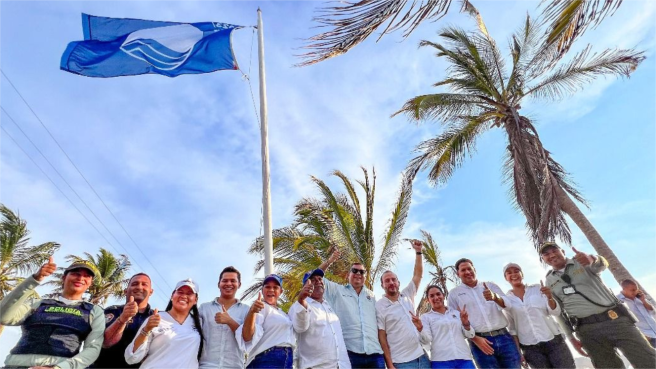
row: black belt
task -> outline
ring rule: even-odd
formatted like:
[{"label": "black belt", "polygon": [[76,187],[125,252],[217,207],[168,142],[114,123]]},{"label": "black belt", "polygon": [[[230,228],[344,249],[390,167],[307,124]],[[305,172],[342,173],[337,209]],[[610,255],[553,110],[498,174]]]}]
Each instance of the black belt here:
[{"label": "black belt", "polygon": [[602,322],[610,320],[614,320],[624,315],[621,309],[614,308],[597,314],[594,314],[583,318],[571,317],[570,321],[575,327],[580,325],[596,323]]},{"label": "black belt", "polygon": [[483,337],[491,337],[503,335],[508,333],[508,331],[506,328],[502,328],[502,329],[495,330],[487,332],[476,332],[475,335]]}]

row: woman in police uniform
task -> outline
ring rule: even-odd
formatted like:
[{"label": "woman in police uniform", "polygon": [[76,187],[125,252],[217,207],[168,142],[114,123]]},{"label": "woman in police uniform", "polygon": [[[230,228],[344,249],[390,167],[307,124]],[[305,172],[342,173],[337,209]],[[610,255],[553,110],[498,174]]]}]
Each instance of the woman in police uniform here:
[{"label": "woman in police uniform", "polygon": [[11,326],[21,326],[22,330],[21,338],[5,360],[5,368],[43,368],[79,369],[87,367],[95,361],[99,354],[102,345],[105,322],[102,308],[82,300],[83,295],[92,283],[94,272],[89,266],[83,263],[74,263],[64,270],[63,281],[63,291],[56,299],[41,299],[35,298],[34,288],[57,269],[52,256],[48,262],[41,267],[38,272],[27,278],[0,302],[0,324]]}]

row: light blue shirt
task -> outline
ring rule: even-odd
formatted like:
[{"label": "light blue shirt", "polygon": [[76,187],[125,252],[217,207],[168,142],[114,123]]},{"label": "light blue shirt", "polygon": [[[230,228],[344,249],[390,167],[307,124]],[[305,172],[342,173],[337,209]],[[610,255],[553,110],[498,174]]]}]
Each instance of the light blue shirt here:
[{"label": "light blue shirt", "polygon": [[325,288],[324,297],[333,308],[339,318],[342,330],[346,348],[349,351],[361,354],[382,354],[383,352],[378,339],[378,331],[376,318],[375,297],[372,291],[363,286],[359,295],[350,284],[342,285],[332,282],[324,278],[324,284]]},{"label": "light blue shirt", "polygon": [[647,310],[643,304],[638,298],[630,299],[626,297],[620,292],[617,296],[620,300],[626,304],[636,317],[639,321],[635,324],[643,334],[648,337],[652,338],[656,338],[656,310]]},{"label": "light blue shirt", "polygon": [[[215,298],[213,301],[204,303],[200,305],[199,312],[202,321],[202,325],[205,343],[198,366],[203,369],[220,368],[240,369],[245,367],[244,353],[239,349],[235,334],[227,324],[217,324],[215,321],[215,314],[223,311],[221,306]],[[250,309],[250,306],[239,301],[228,308],[228,313],[232,319],[241,325],[244,321],[247,314]]]}]

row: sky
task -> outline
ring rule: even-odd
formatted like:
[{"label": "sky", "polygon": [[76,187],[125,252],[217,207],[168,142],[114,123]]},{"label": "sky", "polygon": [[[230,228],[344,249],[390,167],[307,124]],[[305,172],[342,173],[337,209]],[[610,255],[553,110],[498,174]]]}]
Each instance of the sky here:
[{"label": "sky", "polygon": [[[102,79],[86,78],[59,70],[59,60],[68,42],[82,39],[80,14],[186,22],[215,21],[248,26],[256,25],[257,7],[263,10],[265,41],[273,228],[291,224],[294,204],[302,198],[319,195],[309,176],[323,179],[334,189],[342,189],[330,173],[337,168],[355,180],[362,178],[361,166],[377,171],[374,235],[381,239],[400,184],[401,175],[416,144],[441,132],[439,122],[411,123],[404,116],[389,117],[413,96],[441,91],[431,85],[444,78],[446,65],[429,50],[417,46],[422,39],[437,41],[437,31],[450,24],[473,30],[473,23],[454,6],[451,13],[436,23],[424,23],[405,40],[398,31],[375,42],[374,36],[342,56],[307,67],[296,68],[304,39],[317,33],[312,18],[322,3],[314,1],[164,2],[5,2],[0,2],[0,65],[9,79],[130,234],[125,234],[4,77],[0,81],[0,104],[108,228],[111,235],[61,179],[4,112],[0,124],[27,151],[97,229],[90,224],[6,134],[0,131],[0,201],[28,221],[32,244],[55,240],[62,245],[54,260],[64,266],[66,254],[97,253],[102,246],[116,254],[128,254],[133,263],[132,272],[149,272],[155,285],[154,306],[164,308],[175,282],[190,277],[200,284],[200,302],[216,297],[218,273],[230,264],[242,271],[243,289],[251,283],[257,257],[246,250],[261,233],[261,172],[259,128],[254,103],[258,105],[257,40],[251,27],[233,32],[233,46],[241,70],[172,78],[154,75]],[[563,101],[552,103],[525,102],[522,111],[535,121],[544,145],[568,171],[591,206],[582,210],[637,280],[656,294],[656,236],[655,119],[656,81],[654,60],[656,4],[648,1],[625,1],[614,15],[589,32],[573,47],[575,52],[591,42],[595,51],[618,47],[645,50],[647,58],[629,79],[601,78]],[[510,287],[502,278],[501,267],[512,260],[524,266],[526,282],[535,283],[546,274],[526,233],[523,216],[512,207],[501,170],[507,142],[502,131],[493,129],[480,137],[474,155],[457,170],[447,185],[431,188],[423,172],[415,182],[413,200],[402,238],[420,238],[420,229],[432,233],[446,266],[465,256],[473,260],[481,280],[496,281],[504,290]],[[502,46],[528,13],[535,14],[538,1],[474,1],[486,22],[489,32]],[[401,284],[411,279],[414,251],[402,243],[395,263]],[[0,338],[0,357],[4,357],[19,337],[18,328],[7,328]],[[571,223],[574,245],[581,251],[595,253],[583,235]],[[609,271],[602,276],[612,289],[619,290]]]}]

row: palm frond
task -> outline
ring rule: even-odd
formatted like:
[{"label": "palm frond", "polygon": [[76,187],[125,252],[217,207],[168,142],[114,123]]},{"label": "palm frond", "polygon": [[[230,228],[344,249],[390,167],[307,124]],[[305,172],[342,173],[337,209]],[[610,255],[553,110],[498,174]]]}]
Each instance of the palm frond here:
[{"label": "palm frond", "polygon": [[[421,95],[408,100],[401,109],[394,113],[392,117],[402,113],[406,114],[409,118],[415,121],[424,121],[428,120],[445,121],[451,120],[463,115],[471,115],[480,109],[478,104],[482,103],[481,99],[467,94],[441,93],[439,94]],[[446,83],[453,83],[455,80],[450,80]]]}]

